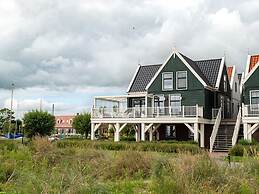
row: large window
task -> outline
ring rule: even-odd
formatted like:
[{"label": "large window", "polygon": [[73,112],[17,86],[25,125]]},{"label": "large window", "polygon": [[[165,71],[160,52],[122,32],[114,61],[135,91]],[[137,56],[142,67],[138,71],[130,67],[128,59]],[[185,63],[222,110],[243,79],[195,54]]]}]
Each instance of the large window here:
[{"label": "large window", "polygon": [[165,72],[167,73],[163,73],[162,76],[162,89],[165,90],[172,90],[173,88],[173,73],[171,72]]},{"label": "large window", "polygon": [[186,90],[187,88],[187,71],[179,71],[177,72],[176,73],[176,89],[179,90]]},{"label": "large window", "polygon": [[171,96],[170,94],[170,99],[171,113],[173,114],[177,114],[181,113],[181,98],[182,100],[181,94],[172,94]]},{"label": "large window", "polygon": [[157,95],[155,96],[154,97],[154,105],[155,109],[154,107],[154,111],[156,114],[158,109],[159,111],[159,113],[163,113],[164,111],[164,102],[165,98],[164,95]]},{"label": "large window", "polygon": [[255,104],[259,105],[259,90],[253,90],[255,91],[250,91],[250,102],[253,106]]}]

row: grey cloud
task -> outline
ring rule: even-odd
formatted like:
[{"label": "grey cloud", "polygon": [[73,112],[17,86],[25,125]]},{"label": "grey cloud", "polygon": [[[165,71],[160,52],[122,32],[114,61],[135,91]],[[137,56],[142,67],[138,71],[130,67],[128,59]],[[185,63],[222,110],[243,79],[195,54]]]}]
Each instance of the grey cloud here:
[{"label": "grey cloud", "polygon": [[5,20],[0,19],[0,65],[1,69],[0,78],[0,88],[8,88],[11,82],[15,82],[17,86],[22,88],[33,87],[66,88],[91,87],[126,87],[137,66],[138,62],[142,63],[162,63],[175,45],[182,52],[194,58],[220,57],[226,54],[228,63],[238,65],[239,70],[243,70],[248,48],[253,52],[259,52],[259,46],[256,42],[259,37],[259,22],[256,11],[259,7],[259,3],[255,0],[247,1],[222,1],[205,0],[193,1],[188,0],[180,1],[156,1],[148,0],[144,1],[102,0],[91,1],[85,0],[72,1],[66,0],[28,0],[24,1],[14,0],[3,0],[0,6],[0,18],[9,18]]}]

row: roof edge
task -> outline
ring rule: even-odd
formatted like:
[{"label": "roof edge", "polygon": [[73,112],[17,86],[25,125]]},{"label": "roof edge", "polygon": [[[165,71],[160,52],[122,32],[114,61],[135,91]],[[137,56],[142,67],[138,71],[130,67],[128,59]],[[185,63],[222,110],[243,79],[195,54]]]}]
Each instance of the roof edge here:
[{"label": "roof edge", "polygon": [[130,90],[137,75],[141,66],[140,64],[139,64],[135,72],[129,85],[126,92],[128,93]]}]

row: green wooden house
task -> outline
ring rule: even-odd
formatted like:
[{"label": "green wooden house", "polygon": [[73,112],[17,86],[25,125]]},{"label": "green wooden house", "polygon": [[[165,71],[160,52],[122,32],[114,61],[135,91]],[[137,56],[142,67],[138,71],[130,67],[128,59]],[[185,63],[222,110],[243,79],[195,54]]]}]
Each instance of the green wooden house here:
[{"label": "green wooden house", "polygon": [[135,126],[136,137],[136,141],[173,139],[180,140],[188,140],[193,139],[199,143],[201,147],[206,147],[212,149],[216,147],[217,138],[222,120],[230,119],[232,115],[230,82],[228,77],[227,68],[224,57],[213,59],[194,60],[174,50],[163,64],[147,65],[139,65],[129,85],[126,95],[118,96],[105,96],[95,97],[94,102],[94,107],[92,110],[92,125],[91,138],[95,139],[96,132],[101,125],[114,126],[115,130],[114,140],[119,142],[121,132],[125,126],[129,124]]},{"label": "green wooden house", "polygon": [[242,94],[243,110],[242,119],[243,127],[244,139],[251,141],[253,139],[259,141],[259,87],[259,55],[249,55],[247,60],[246,69],[243,77],[242,84]]}]

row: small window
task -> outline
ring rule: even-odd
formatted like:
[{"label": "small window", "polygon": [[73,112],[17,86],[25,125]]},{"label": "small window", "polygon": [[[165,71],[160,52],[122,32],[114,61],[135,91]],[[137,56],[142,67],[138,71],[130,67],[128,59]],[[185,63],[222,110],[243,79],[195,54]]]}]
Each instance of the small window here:
[{"label": "small window", "polygon": [[227,92],[227,78],[225,74],[224,77],[224,92]]},{"label": "small window", "polygon": [[173,88],[173,73],[163,73],[162,76],[162,89],[165,90],[172,90]]},{"label": "small window", "polygon": [[235,91],[237,94],[237,82],[235,82]]},{"label": "small window", "polygon": [[259,104],[259,90],[257,91],[251,91],[250,96],[250,103],[253,104]]},{"label": "small window", "polygon": [[176,89],[179,90],[186,90],[187,88],[187,71],[179,71],[177,72],[176,73]]}]

